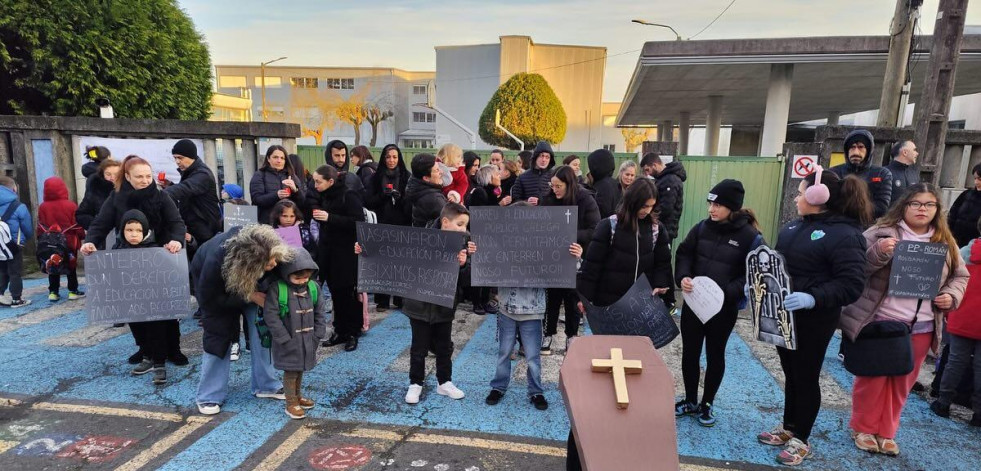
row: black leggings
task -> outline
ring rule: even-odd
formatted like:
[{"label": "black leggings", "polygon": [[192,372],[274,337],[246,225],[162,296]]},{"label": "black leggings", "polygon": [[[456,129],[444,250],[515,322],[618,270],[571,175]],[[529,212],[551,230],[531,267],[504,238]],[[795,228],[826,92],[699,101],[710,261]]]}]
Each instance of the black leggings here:
[{"label": "black leggings", "polygon": [[785,393],[784,428],[806,443],[808,439],[821,406],[821,392],[819,380],[827,348],[838,324],[840,316],[837,309],[832,312],[799,311],[794,314],[796,331],[798,336],[796,350],[788,350],[777,346],[780,363],[785,376]]},{"label": "black leggings", "polygon": [[734,305],[724,305],[721,311],[704,325],[686,304],[682,309],[681,322],[681,332],[683,344],[682,369],[686,401],[698,404],[698,389],[700,374],[700,359],[704,340],[707,364],[706,368],[702,404],[712,404],[722,381],[725,371],[725,353],[727,342],[736,322],[738,311]]},{"label": "black leggings", "polygon": [[575,289],[549,288],[546,295],[546,306],[544,322],[544,336],[551,336],[556,334],[560,307],[564,304],[566,317],[565,322],[565,332],[567,337],[572,337],[578,334],[580,315],[577,305],[579,300]]},{"label": "black leggings", "polygon": [[358,300],[358,296],[354,286],[349,285],[345,286],[339,286],[328,283],[328,287],[331,293],[333,305],[333,322],[334,332],[343,338],[356,337],[360,337],[363,324],[364,315],[362,302]]},{"label": "black leggings", "polygon": [[129,324],[137,344],[143,352],[144,357],[149,358],[155,364],[159,365],[164,363],[168,356],[180,351],[179,338],[180,334],[178,320],[164,320],[162,321],[134,322]]}]

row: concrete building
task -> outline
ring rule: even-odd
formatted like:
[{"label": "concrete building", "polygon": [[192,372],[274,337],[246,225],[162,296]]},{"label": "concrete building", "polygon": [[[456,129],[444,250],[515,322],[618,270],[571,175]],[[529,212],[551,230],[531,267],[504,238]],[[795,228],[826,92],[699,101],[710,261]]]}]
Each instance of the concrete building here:
[{"label": "concrete building", "polygon": [[[427,102],[428,85],[435,76],[434,72],[415,72],[392,68],[303,67],[265,66],[264,88],[262,72],[260,66],[215,65],[217,92],[238,97],[247,92],[252,98],[251,112],[256,121],[291,122],[301,124],[303,137],[297,140],[297,144],[324,144],[330,139],[340,139],[351,145],[355,144],[356,132],[352,125],[337,119],[335,112],[343,102],[377,106],[382,112],[392,112],[391,116],[379,124],[375,145],[380,146],[392,143],[408,148],[433,147],[436,139],[436,117],[433,111],[418,104]],[[360,127],[360,144],[369,145],[372,138],[371,125],[365,121]]]},{"label": "concrete building", "polygon": [[250,90],[246,89],[239,95],[231,95],[216,93],[212,94],[212,115],[209,121],[225,121],[246,122],[253,121],[253,115],[251,94]]},{"label": "concrete building", "polygon": [[[602,94],[606,60],[606,47],[535,44],[529,36],[502,36],[498,43],[490,44],[436,47],[435,105],[475,133],[478,129],[479,116],[498,87],[516,73],[537,73],[543,76],[553,89],[564,107],[568,123],[565,139],[553,147],[557,150],[584,151],[599,148],[603,139],[602,127],[603,111]],[[470,146],[470,137],[465,131],[444,116],[436,116],[436,135],[437,145],[449,142],[457,143],[466,149]],[[492,147],[476,136],[476,148],[487,149]]]}]

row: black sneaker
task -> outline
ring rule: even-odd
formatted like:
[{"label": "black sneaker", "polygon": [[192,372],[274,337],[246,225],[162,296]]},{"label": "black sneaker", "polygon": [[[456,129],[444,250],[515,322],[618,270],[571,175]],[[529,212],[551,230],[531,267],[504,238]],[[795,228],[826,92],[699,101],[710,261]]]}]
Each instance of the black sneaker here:
[{"label": "black sneaker", "polygon": [[552,336],[547,336],[543,338],[543,339],[540,351],[540,355],[551,355],[552,351],[551,347],[553,338]]},{"label": "black sneaker", "polygon": [[486,314],[486,310],[483,304],[474,303],[474,305],[473,310],[476,315],[484,315]]},{"label": "black sneaker", "polygon": [[340,335],[335,332],[331,334],[331,335],[327,340],[323,341],[322,346],[329,347],[339,345],[343,343],[346,343],[348,339]]},{"label": "black sneaker", "polygon": [[911,392],[922,392],[926,391],[926,387],[921,383],[919,381],[915,382],[911,388]]},{"label": "black sneaker", "polygon": [[149,358],[143,358],[142,361],[130,372],[134,375],[142,375],[156,370],[157,368]]},{"label": "black sneaker", "polygon": [[974,427],[981,427],[981,413],[974,413],[971,420],[970,420],[968,425]]},{"label": "black sneaker", "polygon": [[14,308],[21,307],[31,304],[32,301],[29,299],[14,299],[10,305],[10,307]]},{"label": "black sneaker", "polygon": [[172,353],[167,356],[167,360],[176,366],[185,366],[189,364],[189,359],[182,352],[178,351],[173,353]]},{"label": "black sneaker", "polygon": [[690,401],[685,400],[676,402],[675,407],[676,417],[680,417],[695,414],[698,410],[698,406],[694,403]]},{"label": "black sneaker", "polygon": [[950,405],[944,405],[938,400],[931,403],[930,406],[931,411],[938,416],[945,418],[949,418],[950,414]]},{"label": "black sneaker", "polygon": [[548,410],[548,402],[542,394],[536,394],[531,396],[530,400],[532,404],[534,404],[535,408],[539,410]]},{"label": "black sneaker", "polygon": [[487,303],[484,307],[486,314],[493,315],[495,315],[499,313],[499,308],[496,304],[494,301]]},{"label": "black sneaker", "polygon": [[140,363],[143,359],[144,357],[144,353],[141,348],[139,350],[128,358],[127,362],[130,364],[136,365]]},{"label": "black sneaker", "polygon": [[504,393],[493,388],[486,398],[484,402],[488,405],[497,405],[500,401],[504,394]]},{"label": "black sneaker", "polygon": [[697,413],[698,415],[698,422],[701,426],[706,427],[711,427],[715,425],[716,419],[712,411],[712,405],[707,403],[699,406]]},{"label": "black sneaker", "polygon": [[160,365],[154,365],[155,369],[153,379],[153,383],[157,385],[161,385],[166,384],[167,380],[167,375],[165,366],[162,364]]},{"label": "black sneaker", "polygon": [[345,352],[350,352],[354,351],[358,348],[359,340],[357,336],[351,336],[346,342],[344,348]]}]

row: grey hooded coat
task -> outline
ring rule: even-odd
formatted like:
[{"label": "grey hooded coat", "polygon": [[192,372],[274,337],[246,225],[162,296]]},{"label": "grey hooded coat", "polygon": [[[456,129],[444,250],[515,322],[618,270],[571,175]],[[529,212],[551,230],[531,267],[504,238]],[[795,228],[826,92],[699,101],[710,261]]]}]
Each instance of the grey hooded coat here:
[{"label": "grey hooded coat", "polygon": [[[326,331],[325,300],[323,293],[318,293],[315,307],[307,285],[294,285],[289,280],[289,275],[304,270],[314,270],[310,278],[316,284],[317,265],[305,250],[294,250],[294,260],[279,266],[277,270],[284,283],[276,282],[271,283],[267,292],[262,314],[272,337],[271,351],[274,368],[283,371],[310,371],[316,364],[316,351],[320,341],[324,338]],[[286,298],[289,312],[283,319],[280,315],[279,291],[282,284],[288,290]]]}]

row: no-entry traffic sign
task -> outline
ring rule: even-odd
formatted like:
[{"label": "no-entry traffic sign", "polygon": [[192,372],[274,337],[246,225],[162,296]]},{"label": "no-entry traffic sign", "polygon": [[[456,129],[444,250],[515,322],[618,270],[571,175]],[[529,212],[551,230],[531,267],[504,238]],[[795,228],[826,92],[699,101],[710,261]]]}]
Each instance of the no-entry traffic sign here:
[{"label": "no-entry traffic sign", "polygon": [[818,160],[818,156],[814,155],[795,155],[793,161],[792,173],[791,176],[796,179],[802,179],[814,171],[816,164]]}]

